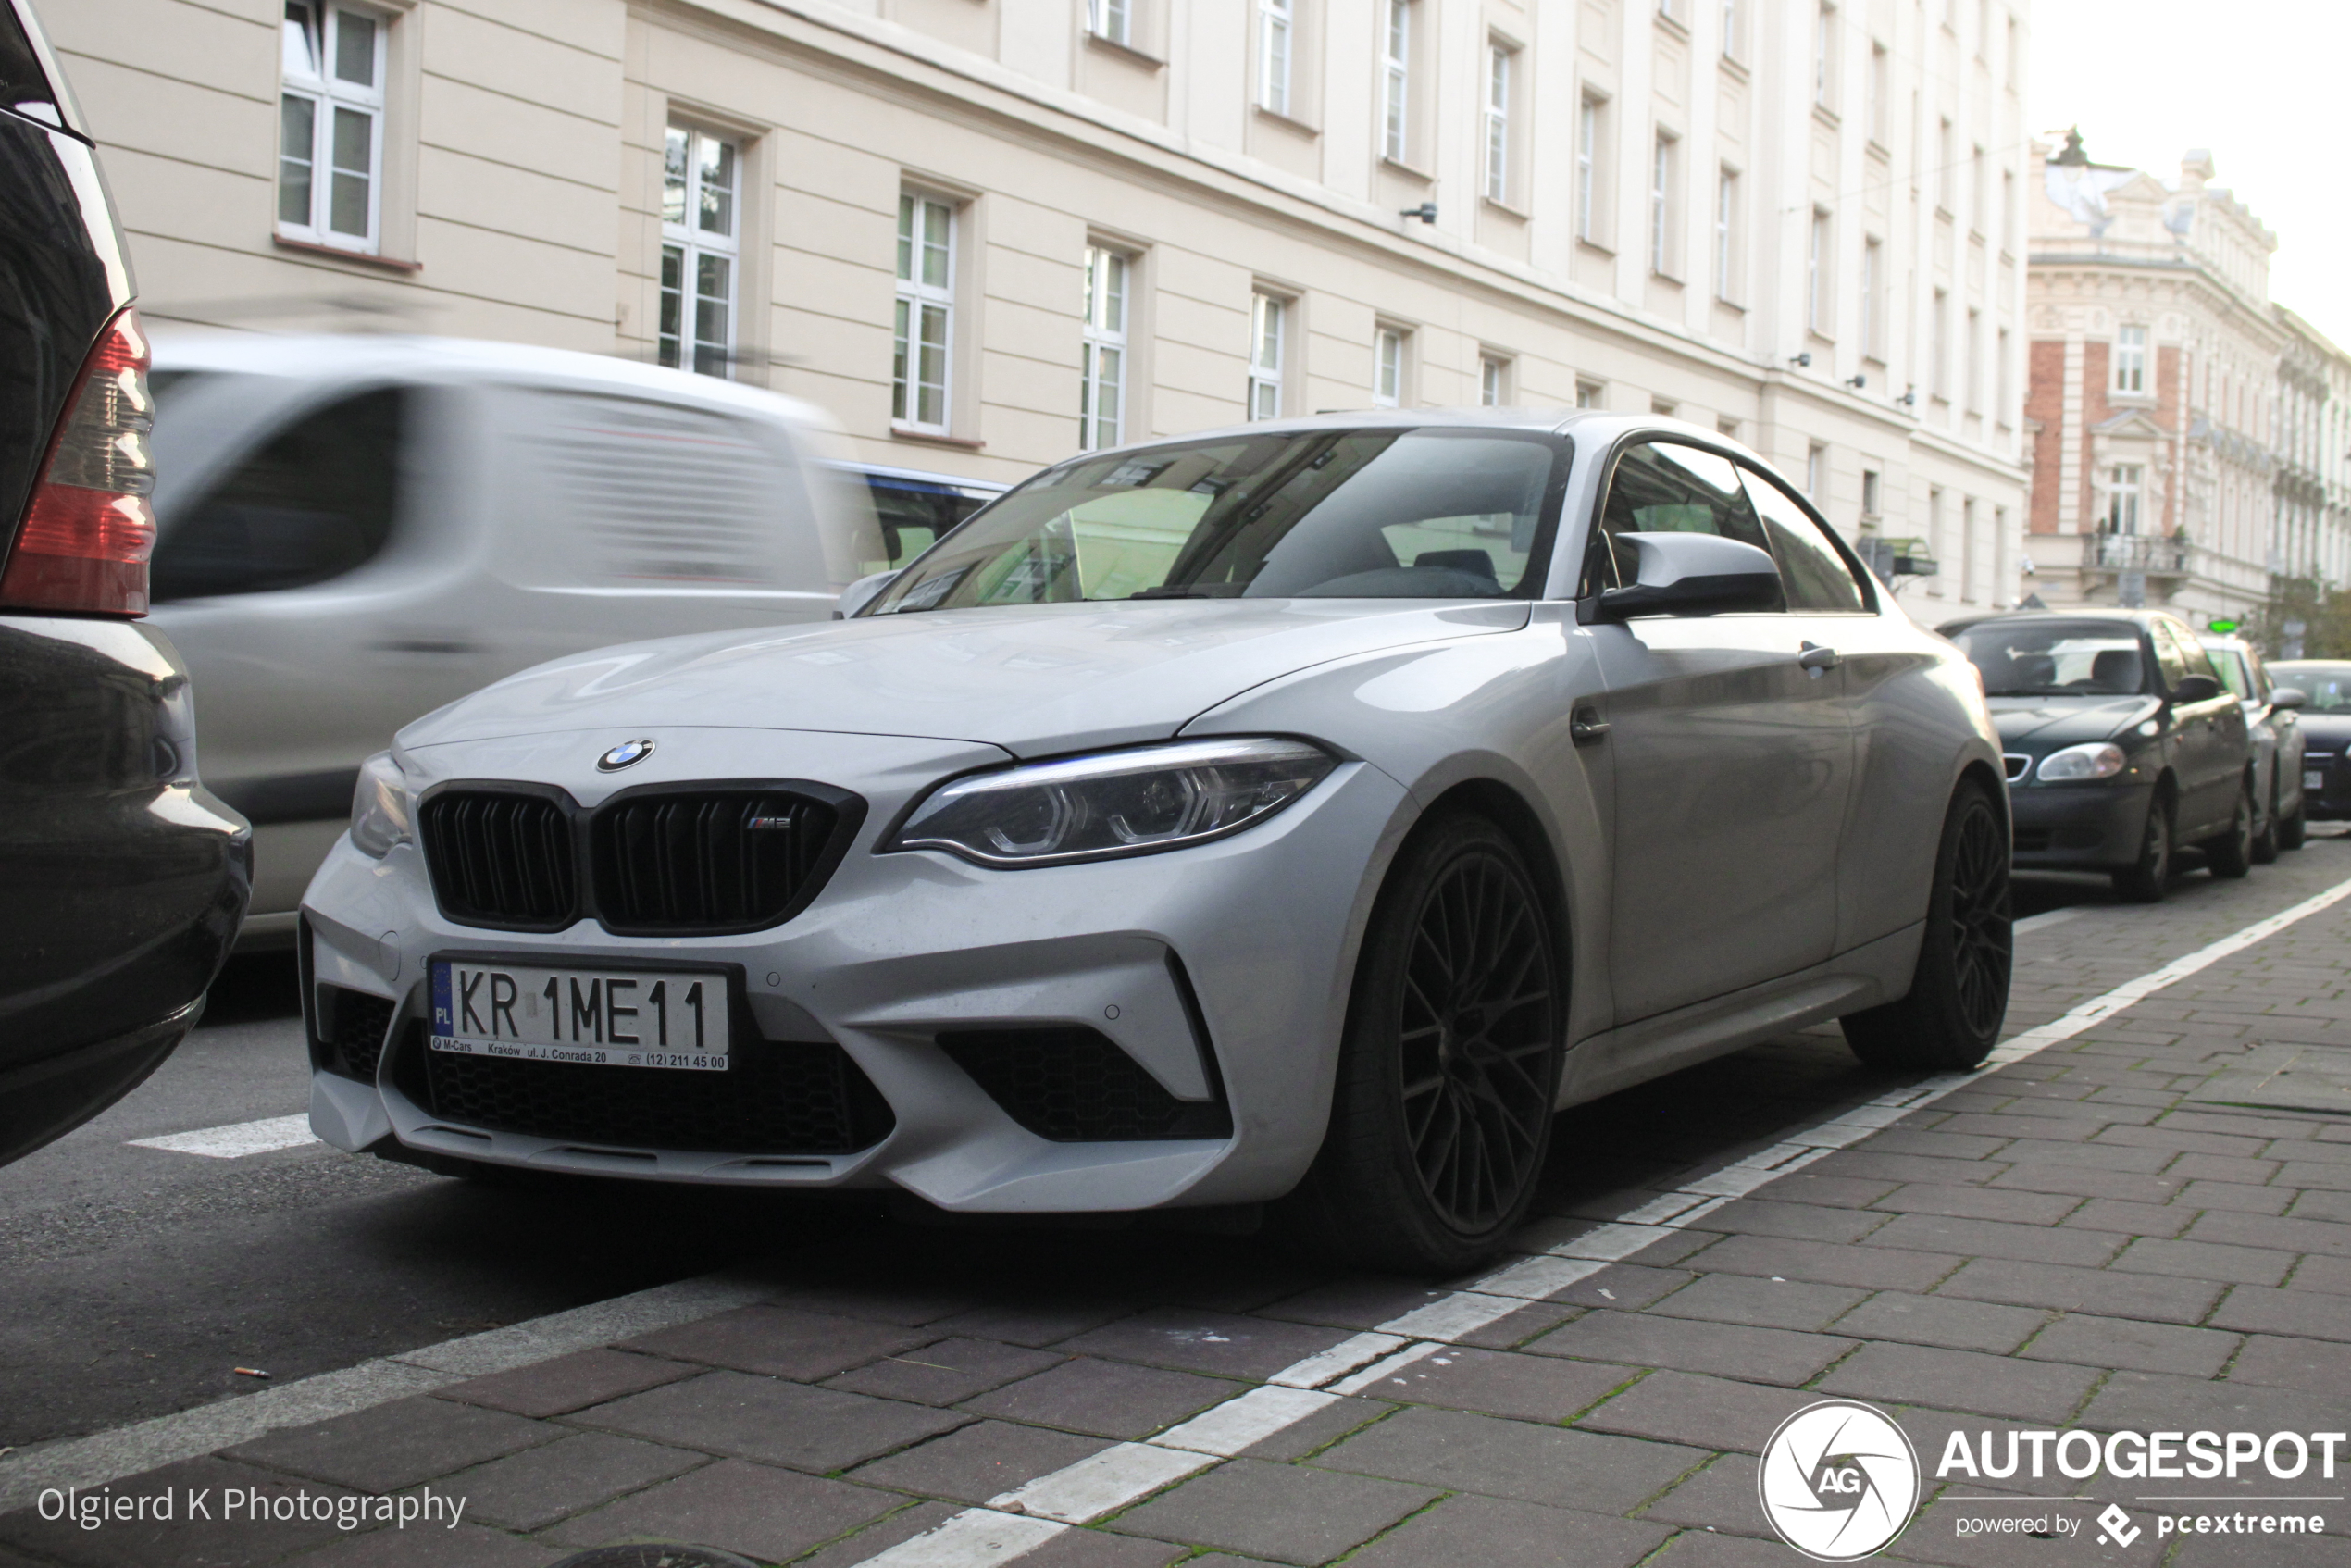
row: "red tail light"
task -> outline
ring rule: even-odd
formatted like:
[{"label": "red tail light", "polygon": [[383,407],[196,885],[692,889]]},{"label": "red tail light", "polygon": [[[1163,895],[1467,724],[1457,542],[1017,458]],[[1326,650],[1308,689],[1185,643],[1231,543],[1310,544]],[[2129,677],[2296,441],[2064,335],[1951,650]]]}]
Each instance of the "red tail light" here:
[{"label": "red tail light", "polygon": [[155,539],[155,523],[148,499],[155,481],[147,438],[153,425],[153,404],[146,380],[150,351],[134,310],[127,306],[105,327],[83,366],[0,579],[0,608],[143,616],[148,608],[148,561]]}]

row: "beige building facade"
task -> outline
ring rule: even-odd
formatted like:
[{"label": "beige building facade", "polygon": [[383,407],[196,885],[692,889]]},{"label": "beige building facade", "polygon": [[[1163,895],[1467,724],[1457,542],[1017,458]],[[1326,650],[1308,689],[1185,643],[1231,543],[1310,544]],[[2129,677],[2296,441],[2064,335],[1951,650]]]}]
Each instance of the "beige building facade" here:
[{"label": "beige building facade", "polygon": [[1882,539],[1942,568],[1901,591],[1924,617],[2014,602],[2021,556],[2026,16],[2008,0],[51,0],[43,10],[100,137],[151,318],[249,330],[385,329],[517,341],[663,361],[771,386],[829,408],[867,460],[1007,480],[1088,446],[1317,409],[1497,403],[1666,411],[1736,436],[1776,460],[1850,537]]}]

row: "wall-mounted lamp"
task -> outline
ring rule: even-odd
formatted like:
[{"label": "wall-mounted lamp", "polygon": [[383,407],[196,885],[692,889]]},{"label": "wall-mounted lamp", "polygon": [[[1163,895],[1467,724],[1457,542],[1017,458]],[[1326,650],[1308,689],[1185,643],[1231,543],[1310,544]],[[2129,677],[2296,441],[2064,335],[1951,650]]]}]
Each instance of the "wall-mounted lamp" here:
[{"label": "wall-mounted lamp", "polygon": [[1854,375],[1843,383],[1858,391],[1866,389],[1867,381],[1866,373]]},{"label": "wall-mounted lamp", "polygon": [[1429,200],[1413,208],[1402,209],[1400,216],[1408,220],[1416,219],[1432,226],[1437,221],[1437,208],[1435,202]]},{"label": "wall-mounted lamp", "polygon": [[1809,367],[1811,363],[1811,356],[1809,351],[1804,351],[1791,356],[1788,362],[1793,367]]},{"label": "wall-mounted lamp", "polygon": [[1903,395],[1898,398],[1893,400],[1897,404],[1906,407],[1914,407],[1916,399],[1916,385],[1912,384],[1908,388]]}]

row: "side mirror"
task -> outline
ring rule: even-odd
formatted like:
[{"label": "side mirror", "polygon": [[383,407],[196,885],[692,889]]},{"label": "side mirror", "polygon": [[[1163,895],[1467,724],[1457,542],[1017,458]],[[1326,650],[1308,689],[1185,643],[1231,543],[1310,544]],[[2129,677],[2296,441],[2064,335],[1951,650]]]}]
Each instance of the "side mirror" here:
[{"label": "side mirror", "polygon": [[886,590],[898,575],[897,569],[865,576],[852,583],[840,594],[832,617],[837,620],[852,617]]},{"label": "side mirror", "polygon": [[1784,607],[1785,596],[1775,563],[1764,550],[1712,534],[1675,532],[1639,532],[1617,535],[1618,542],[1633,545],[1639,556],[1636,583],[1599,594],[1591,619],[1618,622],[1639,615],[1697,616],[1753,611],[1775,611]]},{"label": "side mirror", "polygon": [[2198,674],[2189,674],[2183,677],[2171,689],[2171,699],[2176,704],[2191,704],[2208,701],[2222,694],[2225,690],[2218,680],[2211,677]]},{"label": "side mirror", "polygon": [[2307,702],[2307,694],[2303,690],[2288,686],[2281,686],[2273,689],[2270,701],[2273,708],[2284,710],[2298,710],[2304,708]]}]

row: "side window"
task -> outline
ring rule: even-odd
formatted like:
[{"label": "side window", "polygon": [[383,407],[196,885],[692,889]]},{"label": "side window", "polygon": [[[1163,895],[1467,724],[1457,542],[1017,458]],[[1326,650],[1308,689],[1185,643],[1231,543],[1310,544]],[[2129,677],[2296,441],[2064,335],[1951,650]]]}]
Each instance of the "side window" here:
[{"label": "side window", "polygon": [[374,390],[312,412],[280,431],[184,513],[165,518],[151,568],[153,594],[156,602],[295,589],[334,579],[374,559],[390,541],[400,508],[400,452],[409,397],[402,388]]},{"label": "side window", "polygon": [[[2169,624],[2159,619],[2151,623],[2150,631],[2156,655],[2166,689],[2175,688],[2190,669],[2188,658],[2180,640],[2175,638]],[[2208,666],[2198,673],[2211,673]]]},{"label": "side window", "polygon": [[2276,684],[2258,653],[2248,649],[2245,655],[2251,674],[2251,691],[2257,700],[2266,702],[2270,699],[2276,688]]},{"label": "side window", "polygon": [[2224,686],[2242,701],[2250,700],[2258,690],[2258,686],[2243,656],[2233,651],[2205,649],[2206,653]]},{"label": "side window", "polygon": [[1694,447],[1661,441],[1629,447],[1618,457],[1586,572],[1586,592],[1634,582],[1637,572],[1637,551],[1620,538],[1628,533],[1683,532],[1710,533],[1769,551],[1772,543],[1748,500],[1737,469],[1727,459]]},{"label": "side window", "polygon": [[1788,604],[1791,610],[1812,612],[1862,612],[1868,604],[1860,583],[1816,521],[1775,483],[1753,470],[1743,470],[1748,497],[1769,537],[1771,550],[1778,565]]}]

